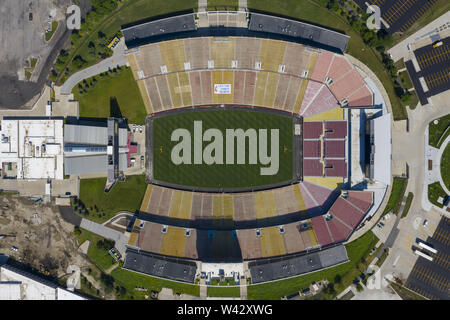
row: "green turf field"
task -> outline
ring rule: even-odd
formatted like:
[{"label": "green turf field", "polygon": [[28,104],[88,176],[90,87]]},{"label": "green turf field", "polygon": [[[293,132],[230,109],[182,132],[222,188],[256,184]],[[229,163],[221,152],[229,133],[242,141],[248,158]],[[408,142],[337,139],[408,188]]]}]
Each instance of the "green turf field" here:
[{"label": "green turf field", "polygon": [[[153,179],[161,181],[185,186],[213,188],[238,188],[262,186],[274,183],[291,181],[293,177],[293,121],[292,117],[247,110],[204,110],[188,112],[153,119]],[[260,168],[271,166],[261,164],[258,150],[257,164],[249,164],[249,144],[247,138],[245,145],[245,164],[236,164],[237,151],[235,139],[235,159],[234,164],[226,164],[226,129],[238,129],[246,130],[253,127],[258,133],[258,129],[268,129],[267,138],[267,145],[268,155],[271,154],[271,129],[279,129],[279,164],[278,173],[271,175],[261,175]],[[223,164],[194,164],[194,121],[202,121],[203,134],[208,128],[215,128],[221,131],[223,136]],[[179,128],[185,128],[190,132],[191,140],[191,164],[182,163],[177,165],[172,162],[172,149],[180,142],[171,140],[172,132]],[[203,150],[212,142],[203,141]]]}]

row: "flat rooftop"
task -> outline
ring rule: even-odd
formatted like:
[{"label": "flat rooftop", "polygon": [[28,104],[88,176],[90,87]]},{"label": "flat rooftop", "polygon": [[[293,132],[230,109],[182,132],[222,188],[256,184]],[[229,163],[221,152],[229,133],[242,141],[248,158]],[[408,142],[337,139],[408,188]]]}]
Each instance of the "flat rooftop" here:
[{"label": "flat rooftop", "polygon": [[12,118],[6,117],[1,121],[0,140],[0,163],[14,163],[17,165],[16,178],[28,180],[45,179],[63,179],[63,119],[21,118]]}]

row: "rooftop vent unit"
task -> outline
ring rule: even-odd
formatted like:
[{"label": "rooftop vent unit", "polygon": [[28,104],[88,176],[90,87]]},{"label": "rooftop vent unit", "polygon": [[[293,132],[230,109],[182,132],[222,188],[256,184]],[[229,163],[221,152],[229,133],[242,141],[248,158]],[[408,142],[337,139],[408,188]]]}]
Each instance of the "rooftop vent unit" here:
[{"label": "rooftop vent unit", "polygon": [[139,228],[143,229],[142,228],[144,227],[144,221],[142,221],[141,223],[140,221]]},{"label": "rooftop vent unit", "polygon": [[285,71],[285,67],[287,67],[283,64],[280,64],[278,70],[279,73],[284,73]]},{"label": "rooftop vent unit", "polygon": [[326,77],[325,80],[325,84],[330,85],[334,82],[333,81],[330,77]]},{"label": "rooftop vent unit", "polygon": [[189,62],[184,62],[184,69],[186,70],[190,70],[191,68],[190,62],[188,61]]},{"label": "rooftop vent unit", "polygon": [[281,234],[285,233],[285,231],[284,226],[279,226],[279,230]]},{"label": "rooftop vent unit", "polygon": [[256,61],[255,64],[255,69],[260,70],[261,68],[261,62],[260,61]]},{"label": "rooftop vent unit", "polygon": [[343,198],[347,198],[348,196],[348,191],[346,190],[342,190],[341,193],[341,197]]},{"label": "rooftop vent unit", "polygon": [[261,236],[261,231],[262,230],[258,229],[256,231],[256,236],[259,237]]},{"label": "rooftop vent unit", "polygon": [[326,221],[330,221],[333,217],[333,215],[329,213],[328,212],[325,216]]},{"label": "rooftop vent unit", "polygon": [[238,61],[236,60],[232,60],[232,68],[237,68],[238,66]]},{"label": "rooftop vent unit", "polygon": [[167,70],[167,66],[166,65],[162,65],[161,67],[160,65],[161,72],[162,74],[166,74],[168,71]]},{"label": "rooftop vent unit", "polygon": [[186,229],[185,232],[185,236],[188,237],[190,236],[191,232],[191,230],[190,229]]},{"label": "rooftop vent unit", "polygon": [[163,234],[167,233],[168,226],[167,225],[163,225],[161,231]]},{"label": "rooftop vent unit", "polygon": [[308,75],[308,70],[303,70],[302,73],[301,77],[302,76],[304,78],[306,78]]},{"label": "rooftop vent unit", "polygon": [[348,106],[349,103],[347,99],[345,97],[340,103],[342,107]]}]

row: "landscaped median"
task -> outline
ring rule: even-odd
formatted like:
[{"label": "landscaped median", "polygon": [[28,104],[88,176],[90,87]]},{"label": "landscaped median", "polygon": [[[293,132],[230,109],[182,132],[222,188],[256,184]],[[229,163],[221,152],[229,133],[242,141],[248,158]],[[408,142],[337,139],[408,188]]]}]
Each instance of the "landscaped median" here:
[{"label": "landscaped median", "polygon": [[383,216],[391,211],[395,214],[397,214],[401,206],[406,189],[407,188],[408,178],[395,177],[394,176],[392,189],[390,197],[383,213]]},{"label": "landscaped median", "polygon": [[228,286],[208,286],[207,289],[207,296],[210,297],[240,297],[240,287],[238,286],[226,287]]},{"label": "landscaped median", "polygon": [[409,192],[407,198],[406,203],[403,210],[402,215],[401,217],[403,218],[407,216],[408,213],[412,203],[414,196],[415,195],[411,192]]}]

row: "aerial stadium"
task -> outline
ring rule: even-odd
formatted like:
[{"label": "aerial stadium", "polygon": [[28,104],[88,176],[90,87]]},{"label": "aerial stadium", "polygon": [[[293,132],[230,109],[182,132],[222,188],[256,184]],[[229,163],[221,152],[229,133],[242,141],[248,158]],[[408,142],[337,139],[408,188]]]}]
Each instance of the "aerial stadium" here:
[{"label": "aerial stadium", "polygon": [[294,276],[341,264],[349,260],[344,245],[377,210],[385,195],[390,179],[390,120],[381,84],[371,71],[354,58],[344,54],[349,39],[346,35],[314,25],[259,13],[210,11],[206,13],[185,14],[124,27],[122,31],[127,48],[127,58],[147,110],[146,129],[146,181],[148,185],[141,207],[128,229],[131,234],[123,268],[136,272],[193,284],[197,278],[216,272],[234,276],[237,282],[246,274],[254,284]]}]

